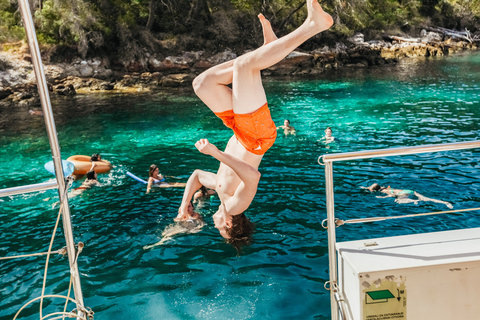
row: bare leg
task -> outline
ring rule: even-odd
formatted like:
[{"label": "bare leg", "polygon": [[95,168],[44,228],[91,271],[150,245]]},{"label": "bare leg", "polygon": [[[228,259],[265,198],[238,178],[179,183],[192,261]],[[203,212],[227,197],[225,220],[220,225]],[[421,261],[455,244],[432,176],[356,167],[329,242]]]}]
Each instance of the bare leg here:
[{"label": "bare leg", "polygon": [[[227,85],[232,84],[233,74],[233,60],[231,60],[210,68],[194,79],[193,86],[196,94],[213,112],[217,113],[233,109],[232,100],[232,91]],[[258,15],[259,19],[261,23],[264,37],[264,45],[278,39],[272,29],[269,21],[261,14]]]},{"label": "bare leg", "polygon": [[409,198],[404,197],[406,198],[397,198],[396,197],[395,202],[401,204],[411,203],[418,204],[418,200],[414,200]]},{"label": "bare leg", "polygon": [[208,69],[195,78],[193,82],[193,87],[196,94],[213,112],[217,113],[233,109],[232,98],[232,90],[227,86],[232,83],[233,75],[233,64],[234,60],[231,60]]},{"label": "bare leg", "polygon": [[264,44],[262,45],[265,45],[269,43],[278,39],[273,30],[269,21],[269,20],[266,19],[263,14],[259,14],[258,17],[261,23],[262,27],[264,40]]},{"label": "bare leg", "polygon": [[[269,38],[265,40],[265,45],[236,59],[211,68],[199,75],[193,82],[194,89],[197,95],[212,111],[217,113],[233,109],[235,113],[252,113],[266,102],[266,97],[261,80],[260,70],[270,67],[280,61],[301,44],[318,33],[327,29],[334,23],[330,15],[324,12],[316,0],[307,0],[308,16],[304,23],[293,32],[277,40],[272,40],[274,35],[267,19],[265,24],[261,17],[263,32]],[[233,82],[233,92],[226,86]]]},{"label": "bare leg", "polygon": [[243,55],[235,59],[233,66],[233,80],[232,84],[233,96],[233,106],[234,112],[238,114],[254,112],[266,102],[266,97],[261,80],[261,76],[260,71],[273,65],[279,62],[300,45],[307,40],[322,31],[326,30],[333,24],[333,20],[329,14],[325,13],[316,0],[307,0],[308,16],[304,23],[298,28],[289,34],[277,40],[270,42],[256,50]]},{"label": "bare leg", "polygon": [[448,202],[435,199],[431,198],[428,198],[416,192],[414,192],[415,196],[417,196],[419,200],[419,201],[423,201],[427,202],[428,201],[436,203],[440,203],[445,205],[452,210],[453,206],[452,204]]}]

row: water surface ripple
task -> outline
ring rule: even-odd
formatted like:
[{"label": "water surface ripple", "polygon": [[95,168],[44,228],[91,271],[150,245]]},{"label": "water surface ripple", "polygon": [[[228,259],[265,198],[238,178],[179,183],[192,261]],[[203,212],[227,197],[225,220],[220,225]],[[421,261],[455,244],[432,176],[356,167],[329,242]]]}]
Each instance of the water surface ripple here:
[{"label": "water surface ripple", "polygon": [[[246,214],[256,223],[255,242],[239,255],[222,241],[210,218],[220,203],[216,197],[198,207],[207,224],[200,233],[179,236],[155,248],[144,250],[144,246],[156,243],[175,216],[182,196],[182,189],[155,189],[145,195],[145,187],[126,176],[127,170],[145,178],[150,164],[157,163],[171,181],[185,181],[195,168],[216,171],[219,163],[196,151],[193,144],[198,139],[206,137],[223,149],[231,133],[190,91],[178,94],[126,95],[78,95],[74,98],[53,100],[53,105],[62,155],[101,153],[116,166],[111,172],[99,176],[101,185],[70,199],[75,240],[87,244],[79,259],[85,304],[93,309],[99,319],[329,319],[329,296],[322,286],[328,277],[327,234],[320,224],[325,217],[324,171],[316,161],[321,154],[477,140],[479,135],[480,54],[462,54],[454,57],[402,61],[396,66],[370,70],[361,69],[334,71],[314,79],[267,81],[265,86],[274,120],[279,126],[286,117],[297,130],[296,136],[286,136],[280,132],[276,144],[265,156],[260,169],[262,176],[257,195]],[[480,203],[479,150],[466,150],[334,163],[335,203],[337,217],[341,219],[399,215],[444,210],[444,205],[432,203],[398,205],[391,198],[379,199],[358,187],[377,182],[397,188],[413,189],[426,196],[451,202],[455,209],[478,207]],[[43,119],[29,116],[26,109],[20,107],[13,110],[0,110],[0,188],[48,181],[53,178],[42,166],[51,159]],[[0,199],[0,256],[47,251],[58,208],[53,207],[58,198],[54,190]],[[337,230],[338,241],[429,232],[480,226],[477,212],[343,226]],[[25,302],[40,295],[45,256],[0,262],[0,319],[10,319]],[[50,261],[46,294],[65,294],[68,287],[68,259],[55,254]],[[327,126],[332,127],[339,142],[326,145],[319,140]],[[63,310],[63,301],[46,299],[44,314]],[[38,319],[38,303],[22,312],[23,319]],[[58,230],[54,250],[64,247],[63,232]]]}]

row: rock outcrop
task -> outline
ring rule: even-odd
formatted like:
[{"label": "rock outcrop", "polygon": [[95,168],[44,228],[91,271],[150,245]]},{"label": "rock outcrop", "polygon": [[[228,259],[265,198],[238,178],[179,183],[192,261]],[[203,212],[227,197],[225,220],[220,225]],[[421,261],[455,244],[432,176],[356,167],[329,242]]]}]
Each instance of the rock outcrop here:
[{"label": "rock outcrop", "polygon": [[[146,63],[132,62],[128,68],[129,72],[114,71],[107,62],[100,59],[77,60],[72,63],[48,64],[44,66],[50,92],[60,96],[71,97],[78,93],[113,91],[133,92],[159,90],[169,87],[189,87],[195,76],[214,65],[237,58],[237,54],[228,49],[213,56],[206,56],[204,51],[186,52],[179,56],[171,56],[161,59],[151,56]],[[325,72],[325,70],[337,68],[362,68],[394,63],[400,59],[421,56],[441,56],[467,49],[476,49],[476,43],[470,40],[451,36],[451,31],[439,32],[423,30],[418,38],[409,38],[394,36],[385,36],[385,40],[365,41],[364,34],[358,33],[347,39],[346,43],[337,43],[335,47],[322,47],[309,52],[293,52],[280,62],[264,71],[264,76],[282,76],[313,75]],[[15,56],[0,52],[0,104],[14,104],[29,105],[38,103],[38,95],[36,88],[35,77],[27,50],[23,44]]]}]

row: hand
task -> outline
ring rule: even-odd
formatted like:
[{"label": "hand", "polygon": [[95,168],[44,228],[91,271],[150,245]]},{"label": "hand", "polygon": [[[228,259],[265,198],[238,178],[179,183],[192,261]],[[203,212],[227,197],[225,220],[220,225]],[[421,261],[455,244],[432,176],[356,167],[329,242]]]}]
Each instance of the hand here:
[{"label": "hand", "polygon": [[215,145],[214,145],[210,143],[209,142],[207,139],[200,139],[200,140],[196,142],[195,146],[200,152],[208,155],[212,155],[219,150],[218,149]]},{"label": "hand", "polygon": [[175,221],[184,221],[188,220],[189,216],[188,211],[188,202],[186,205],[182,203],[178,211],[178,215],[177,216],[174,220]]}]

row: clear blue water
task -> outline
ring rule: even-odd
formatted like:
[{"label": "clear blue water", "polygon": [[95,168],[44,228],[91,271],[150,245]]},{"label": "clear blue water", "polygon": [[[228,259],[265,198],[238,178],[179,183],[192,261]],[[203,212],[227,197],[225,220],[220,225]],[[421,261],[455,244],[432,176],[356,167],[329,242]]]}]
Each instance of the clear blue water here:
[{"label": "clear blue water", "polygon": [[[200,233],[180,236],[148,251],[142,248],[160,240],[162,231],[172,223],[182,196],[182,189],[156,189],[145,195],[145,187],[125,175],[127,170],[145,178],[150,164],[159,164],[162,174],[176,176],[169,181],[185,181],[195,168],[216,171],[217,161],[197,152],[193,145],[197,139],[206,137],[223,149],[231,133],[189,90],[159,94],[78,95],[71,99],[52,101],[63,158],[76,154],[100,153],[115,165],[112,172],[98,176],[102,186],[88,190],[70,200],[75,240],[84,242],[86,246],[79,259],[85,304],[93,309],[98,319],[328,319],[330,314],[329,294],[322,286],[328,278],[327,233],[319,224],[326,218],[323,168],[316,162],[319,156],[326,153],[475,140],[479,139],[480,57],[479,53],[466,53],[440,59],[405,60],[394,67],[333,71],[312,79],[268,80],[265,85],[274,120],[279,126],[287,117],[297,129],[296,137],[279,134],[276,144],[265,156],[260,168],[262,176],[257,195],[246,214],[256,223],[255,242],[238,257],[235,250],[223,242],[210,218],[218,205],[218,198],[198,208],[207,224]],[[378,181],[382,185],[415,190],[424,195],[453,203],[455,209],[476,207],[480,205],[479,149],[338,163],[334,165],[336,216],[342,219],[438,211],[447,208],[441,204],[427,203],[398,205],[391,199],[378,199],[358,187]],[[51,159],[43,118],[29,116],[26,107],[0,111],[0,188],[47,181],[53,177],[42,166]],[[57,212],[51,205],[59,199],[54,191],[0,198],[0,256],[47,251]],[[419,233],[480,226],[478,213],[458,214],[345,226],[337,229],[338,241]],[[0,262],[0,319],[10,319],[25,302],[40,295],[45,257]],[[69,278],[66,258],[53,256],[49,268],[46,294],[66,294]],[[318,141],[327,126],[331,126],[339,142],[327,146]],[[44,313],[63,310],[63,301],[46,299]],[[38,303],[22,312],[24,319],[38,319]],[[58,231],[54,250],[64,246],[63,233]]]}]

